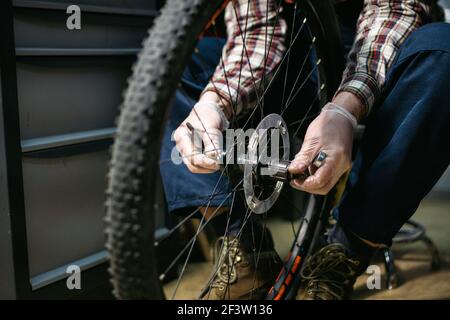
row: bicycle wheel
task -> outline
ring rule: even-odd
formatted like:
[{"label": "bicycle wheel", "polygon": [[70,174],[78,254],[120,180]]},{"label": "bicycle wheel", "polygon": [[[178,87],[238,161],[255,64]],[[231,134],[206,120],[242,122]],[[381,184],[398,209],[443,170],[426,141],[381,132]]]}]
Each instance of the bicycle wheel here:
[{"label": "bicycle wheel", "polygon": [[[180,267],[171,297],[175,298],[188,265],[198,235],[205,229],[208,222],[201,218],[192,238],[186,241],[172,262],[162,270],[157,270],[158,257],[155,248],[155,181],[159,173],[161,142],[174,94],[179,93],[180,79],[189,61],[197,54],[196,46],[207,30],[218,38],[220,33],[217,21],[226,5],[235,6],[235,2],[202,0],[168,0],[143,43],[143,48],[139,55],[127,88],[118,121],[109,170],[106,209],[106,245],[110,259],[110,270],[115,297],[123,299],[160,299],[165,297],[161,281],[171,269]],[[331,2],[322,0],[306,0],[291,4],[284,4],[282,9],[280,0],[276,20],[285,19],[287,27],[284,56],[278,65],[267,77],[266,81],[259,81],[255,106],[245,117],[230,120],[243,129],[256,126],[274,107],[286,121],[291,136],[301,135],[308,123],[333,93],[337,86],[342,66],[338,28]],[[188,214],[170,229],[169,235],[176,234],[199,209]],[[291,240],[285,240],[290,245],[298,239],[302,220],[292,222]],[[238,186],[243,183],[241,178],[227,195],[234,200],[242,191]],[[298,117],[294,107],[301,102],[307,106],[301,109],[302,116]],[[306,95],[305,82],[314,77],[313,86]],[[265,34],[266,44],[270,50],[273,34]],[[244,221],[253,213],[248,206],[243,213]],[[305,211],[293,204],[289,210]],[[266,188],[273,192],[274,185],[269,183]],[[217,188],[212,188],[209,195],[214,196]],[[296,53],[301,54],[301,59],[293,58]],[[241,59],[247,59],[244,51]],[[209,206],[207,197],[204,206]],[[263,212],[262,217],[268,216],[267,212]],[[170,241],[166,238],[160,241]]]}]

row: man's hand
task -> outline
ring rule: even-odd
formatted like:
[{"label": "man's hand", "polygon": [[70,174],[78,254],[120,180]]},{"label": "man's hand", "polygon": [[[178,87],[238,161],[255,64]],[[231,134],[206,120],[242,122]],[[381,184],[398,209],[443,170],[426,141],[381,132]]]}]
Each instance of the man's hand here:
[{"label": "man's hand", "polygon": [[182,157],[183,161],[190,171],[194,173],[210,173],[219,169],[217,159],[220,154],[221,148],[221,131],[227,128],[223,128],[223,116],[216,107],[210,103],[204,102],[199,102],[194,107],[190,114],[177,129],[174,133],[174,137],[176,146]]},{"label": "man's hand", "polygon": [[[328,193],[346,171],[350,169],[351,165],[351,160],[354,128],[351,121],[341,114],[325,111],[320,114],[309,126],[301,149],[292,162],[288,169],[293,174],[297,174],[302,173],[309,169],[314,159],[320,151],[326,152],[327,157],[324,163],[320,168],[304,181],[297,179],[291,181],[291,186],[297,189],[303,190],[310,193],[323,195]],[[334,102],[339,100],[339,105],[345,105],[347,110],[357,117],[357,119],[361,119],[361,115],[353,110],[361,110],[359,99],[355,96],[346,92],[344,92],[335,97]]]}]

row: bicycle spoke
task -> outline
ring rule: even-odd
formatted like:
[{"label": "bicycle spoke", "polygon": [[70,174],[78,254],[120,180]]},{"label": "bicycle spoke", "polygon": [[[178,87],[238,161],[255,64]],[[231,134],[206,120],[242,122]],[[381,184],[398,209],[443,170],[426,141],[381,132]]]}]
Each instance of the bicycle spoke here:
[{"label": "bicycle spoke", "polygon": [[[264,38],[264,65],[261,84],[262,92],[260,92],[258,87],[246,42],[248,17],[247,15],[244,25],[238,24],[240,30],[243,49],[241,53],[241,63],[239,68],[238,95],[240,91],[244,62],[245,58],[256,98],[255,106],[241,127],[245,128],[254,118],[255,113],[258,109],[264,116],[264,99],[283,66],[285,66],[283,82],[284,83],[281,101],[281,115],[283,115],[301,91],[307,81],[317,69],[320,59],[298,87],[304,68],[313,49],[315,38],[313,38],[294,83],[286,99],[287,87],[287,76],[290,70],[292,44],[297,40],[307,20],[303,19],[301,26],[294,32],[296,18],[293,19],[290,37],[290,42],[280,62],[274,70],[266,86],[266,72],[268,57],[270,53],[275,30],[273,30],[270,42],[269,37],[268,24],[266,23]],[[172,296],[174,299],[178,290],[194,248],[198,236],[215,216],[222,204],[232,195],[232,207],[237,193],[243,189],[238,187],[244,182],[242,178],[230,192],[215,192],[215,191],[226,170],[223,170],[213,191],[210,195],[201,198],[210,197],[205,201],[207,210],[210,206],[212,198],[218,195],[225,195],[225,199],[214,211],[212,218],[208,219],[203,216],[192,238],[185,245],[161,276],[163,278],[177,263],[181,257],[187,254],[178,277]],[[247,208],[241,225],[236,237],[240,241],[244,229],[250,219],[251,226],[249,226],[253,245],[253,263],[256,270],[260,262],[263,242],[267,226],[267,214],[263,214],[262,221],[263,227],[258,246],[256,246],[257,241],[255,234],[251,210]],[[236,114],[239,96],[232,97],[222,54],[219,62],[224,70],[224,77],[230,98],[232,113],[231,122],[237,125]],[[321,86],[302,119],[290,124],[290,126],[299,124],[295,131],[296,135],[306,119],[310,117],[310,112],[319,97],[324,86]],[[191,218],[201,210],[199,206],[168,232],[172,234]],[[213,271],[209,282],[206,287],[211,289],[212,281],[216,276],[220,269],[221,262],[219,261]],[[224,244],[222,242],[219,253],[221,257],[230,260],[230,248],[223,254]],[[212,144],[213,140],[198,114],[194,111],[201,124],[203,129],[198,131],[206,133]],[[231,214],[230,208],[223,236],[228,238]],[[295,222],[291,220],[290,223],[294,239],[296,235]],[[233,257],[231,264],[228,269],[228,282],[230,278],[231,267],[236,257]],[[256,287],[256,272],[251,289]],[[181,159],[193,156],[199,153],[194,153],[190,155],[183,155]],[[221,150],[214,148],[210,150],[205,150],[204,153]],[[230,298],[229,282],[227,283],[227,293]],[[216,23],[212,23],[214,29],[217,35]],[[205,68],[200,61],[200,67],[206,72]],[[233,5],[234,14],[237,15],[236,7]],[[234,142],[230,148],[234,148],[238,142]],[[182,94],[189,98],[185,92],[181,90]],[[170,160],[160,160],[160,164]],[[275,19],[278,20],[279,8]],[[293,12],[297,13],[297,4]],[[291,203],[296,210],[301,210]],[[260,196],[264,190],[262,186]],[[268,21],[268,12],[265,19]],[[269,146],[263,146],[265,150]],[[212,291],[208,290],[208,296]],[[267,1],[265,6],[269,5]]]},{"label": "bicycle spoke", "polygon": [[[253,282],[251,291],[253,294],[253,291],[255,288],[257,277],[257,273],[259,261],[260,257],[265,234],[266,230],[266,219],[263,219],[263,228],[259,244],[258,253],[255,257],[255,271],[253,278]],[[264,213],[264,218],[267,218],[267,213]],[[250,300],[252,297],[253,296],[250,296]],[[256,244],[254,243],[253,243],[254,245]],[[256,250],[256,248],[253,249]]]},{"label": "bicycle spoke", "polygon": [[282,193],[280,193],[280,196],[284,198],[283,199],[289,203],[293,208],[294,209],[300,212],[304,210],[303,209],[298,207],[296,204],[294,204],[288,196]]},{"label": "bicycle spoke", "polygon": [[293,136],[297,136],[297,135],[303,124],[306,119],[308,119],[308,115],[309,113],[312,109],[317,100],[320,95],[320,92],[323,90],[324,86],[323,84],[319,89],[317,93],[307,110],[307,111],[301,121],[294,133]]},{"label": "bicycle spoke", "polygon": [[[290,54],[290,50],[287,55],[287,59],[286,70],[284,76],[284,81],[282,97],[281,102],[282,107],[284,104],[286,89],[288,76],[289,72],[290,60],[291,52]],[[292,41],[293,35],[295,28],[296,21],[295,16],[296,18],[297,11],[298,5],[297,7],[297,2],[295,2],[294,7],[294,12],[292,21],[290,38],[289,38],[291,42],[290,45],[292,45]],[[301,30],[302,29],[306,22],[306,18],[305,18],[302,23],[302,24],[299,29]]]},{"label": "bicycle spoke", "polygon": [[[271,78],[261,97],[260,98],[257,103],[261,103],[260,100],[264,98],[265,94],[267,94],[268,91],[276,78],[276,77],[281,69],[282,68],[280,68],[286,58],[287,54],[291,51],[292,47],[291,45],[286,51],[285,54],[280,62],[278,67]],[[257,108],[253,108],[253,109],[247,120],[242,126],[242,128],[244,128],[248,125],[249,121],[249,120],[254,114]],[[297,39],[300,34],[300,30],[298,30],[294,38],[294,42]]]},{"label": "bicycle spoke", "polygon": [[301,76],[303,72],[303,69],[310,56],[310,54],[313,48],[315,40],[315,38],[314,38],[310,41],[312,42],[308,48],[308,51],[303,60],[302,63],[300,70],[298,72],[297,76],[290,92],[287,99],[286,104],[286,105],[282,105],[281,111],[283,112],[286,107],[287,109],[287,106],[286,106],[289,102],[291,99],[292,95]]},{"label": "bicycle spoke", "polygon": [[[231,219],[231,215],[233,208],[233,206],[232,205],[229,211],[228,210],[228,215],[225,230],[223,236],[224,239],[226,236],[228,240],[228,232]],[[224,242],[222,242],[221,247],[218,252],[221,253],[223,249],[224,245]],[[207,298],[208,300],[211,292],[211,289],[210,291],[209,289]],[[212,276],[214,275],[211,275],[210,279],[212,279]],[[237,194],[234,194],[234,198],[236,195]],[[218,264],[221,262],[217,261]],[[234,204],[234,200],[233,198],[233,202]],[[220,260],[220,257],[219,258]]]},{"label": "bicycle spoke", "polygon": [[[184,262],[182,270],[177,280],[176,286],[173,294],[172,295],[172,299],[174,299],[182,278],[184,274],[185,270],[197,238],[201,231],[203,231],[208,223],[214,218],[222,204],[224,203],[229,196],[229,194],[217,208],[210,219],[208,219],[205,224],[203,221],[205,220],[205,216],[202,215],[202,217],[196,232],[192,238],[179,253],[171,263],[166,269],[163,274],[160,275],[160,280],[164,279],[164,278],[168,271],[170,271],[176,263],[186,251],[189,247],[188,255]],[[207,209],[208,211],[209,205],[208,203]]]},{"label": "bicycle spoke", "polygon": [[[187,249],[188,248],[190,243],[194,241],[199,232],[200,232],[204,229],[204,227],[202,228],[202,221],[204,220],[204,216],[202,214],[202,219],[200,224],[199,225],[196,235],[191,240],[181,251],[168,267],[163,273],[160,277],[164,278],[167,273],[175,264],[181,256]],[[227,196],[220,204],[219,206],[213,214],[213,218],[215,213],[217,213],[218,210],[229,197],[231,193],[235,192],[235,191],[239,186],[239,185],[243,183],[243,178],[233,189]],[[222,171],[212,193],[213,195],[217,188],[224,174],[225,169],[224,171]],[[208,201],[208,205],[206,206],[207,210],[209,209],[209,205],[212,198],[211,196]],[[211,220],[210,218],[205,225],[206,227],[206,224]],[[199,231],[200,227],[202,230]],[[179,284],[179,283],[177,282],[178,283],[177,288]]]},{"label": "bicycle spoke", "polygon": [[[187,215],[173,227],[166,232],[163,237],[162,237],[157,241],[155,241],[154,245],[157,246],[162,242],[167,239],[183,225],[187,222],[199,212],[201,207],[202,207],[207,204],[206,203],[203,205],[201,205]],[[203,199],[209,197],[214,197],[220,195],[227,196],[230,194],[235,193],[232,191],[228,191],[230,192],[223,192],[202,196],[189,198],[185,198],[183,199],[184,201],[193,200],[198,200]],[[240,192],[244,190],[244,188],[239,188],[234,191],[236,192]]]},{"label": "bicycle spoke", "polygon": [[292,106],[292,103],[303,88],[306,83],[314,72],[316,71],[318,66],[321,62],[320,58],[316,63],[313,68],[309,73],[302,83],[300,87],[292,97],[290,100],[288,100],[287,104],[282,113],[281,114],[282,116],[291,104]]},{"label": "bicycle spoke", "polygon": [[[243,51],[245,55],[248,65],[248,66],[253,84],[254,90],[258,101],[258,89],[256,85],[256,81],[254,75],[253,70],[249,56],[246,43],[247,30],[249,13],[250,4],[250,0],[248,0],[247,3],[247,12],[245,22],[245,32],[242,31],[242,28],[238,19],[238,15],[233,1],[232,3],[233,9],[239,30],[242,41]],[[261,103],[257,104],[260,109],[261,113],[262,116],[263,114],[263,108]],[[242,69],[239,71],[242,72]]]},{"label": "bicycle spoke", "polygon": [[[238,232],[236,238],[238,242],[239,242],[242,236],[242,234],[243,230],[247,223],[252,213],[248,207],[244,216],[244,220],[241,227]],[[206,286],[211,289],[211,285],[214,278],[219,270],[220,266],[220,262],[219,264],[218,262],[210,278],[210,280]],[[225,254],[229,254],[230,249],[229,247],[227,251]],[[211,291],[210,289],[209,294]]]}]

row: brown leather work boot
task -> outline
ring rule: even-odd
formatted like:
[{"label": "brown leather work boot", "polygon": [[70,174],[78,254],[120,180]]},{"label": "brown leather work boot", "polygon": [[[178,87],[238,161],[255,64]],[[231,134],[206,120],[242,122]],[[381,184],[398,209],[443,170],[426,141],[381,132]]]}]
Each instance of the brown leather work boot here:
[{"label": "brown leather work boot", "polygon": [[274,249],[272,237],[267,229],[258,255],[259,247],[256,248],[256,252],[249,252],[243,248],[238,238],[232,236],[219,238],[216,243],[215,258],[216,263],[214,267],[212,276],[199,298],[207,300],[235,300],[239,299],[246,300],[252,299],[256,300],[265,298],[282,266],[281,260]]},{"label": "brown leather work boot", "polygon": [[353,290],[353,286],[357,278],[364,270],[360,261],[349,257],[344,246],[338,243],[334,243],[325,246],[316,253],[307,259],[306,264],[302,272],[302,276],[303,282],[297,298],[299,300],[341,300],[350,299]]}]

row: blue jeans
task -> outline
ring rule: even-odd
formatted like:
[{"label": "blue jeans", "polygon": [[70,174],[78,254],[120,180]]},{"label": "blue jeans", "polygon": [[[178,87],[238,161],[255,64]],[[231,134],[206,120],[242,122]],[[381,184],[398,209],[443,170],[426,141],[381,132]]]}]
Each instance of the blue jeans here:
[{"label": "blue jeans", "polygon": [[450,94],[450,24],[434,23],[425,26],[417,30],[404,42],[392,67],[388,72],[382,98],[378,102],[368,121],[366,131],[360,149],[357,154],[344,197],[336,212],[340,223],[344,228],[369,241],[391,245],[392,239],[402,226],[414,213],[422,200],[438,180],[450,163]]},{"label": "blue jeans", "polygon": [[[190,62],[183,73],[179,88],[176,92],[172,105],[166,128],[164,133],[160,158],[160,170],[169,212],[182,211],[205,205],[211,199],[210,205],[216,207],[222,205],[229,205],[231,200],[229,194],[232,187],[226,176],[224,176],[217,172],[212,174],[192,174],[184,164],[176,164],[171,161],[171,155],[176,143],[172,140],[172,134],[181,123],[189,114],[219,62],[221,51],[225,41],[219,38],[204,38],[197,44],[198,54],[193,54]],[[210,199],[210,195],[216,186],[215,196]]]}]

